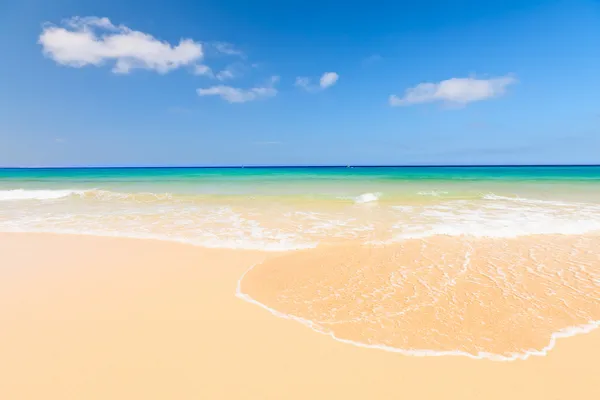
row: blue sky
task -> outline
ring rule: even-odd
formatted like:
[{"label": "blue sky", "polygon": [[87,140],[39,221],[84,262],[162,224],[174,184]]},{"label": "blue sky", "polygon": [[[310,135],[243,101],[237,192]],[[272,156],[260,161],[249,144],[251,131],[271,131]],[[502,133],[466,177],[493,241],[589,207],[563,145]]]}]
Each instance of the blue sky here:
[{"label": "blue sky", "polygon": [[591,0],[547,1],[383,1],[377,2],[306,1],[152,1],[23,0],[0,3],[0,166],[142,165],[459,164],[600,163],[600,2]]}]

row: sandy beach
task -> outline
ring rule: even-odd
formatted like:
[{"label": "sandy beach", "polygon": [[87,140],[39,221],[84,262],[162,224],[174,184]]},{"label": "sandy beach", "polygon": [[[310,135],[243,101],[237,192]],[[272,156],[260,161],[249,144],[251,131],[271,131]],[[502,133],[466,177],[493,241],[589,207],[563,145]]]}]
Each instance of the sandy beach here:
[{"label": "sandy beach", "polygon": [[433,357],[416,357],[351,346],[314,332],[296,322],[275,317],[265,310],[235,297],[237,281],[249,267],[277,254],[252,251],[215,250],[157,241],[68,235],[34,234],[0,234],[0,251],[3,256],[0,271],[0,397],[8,400],[35,399],[304,399],[310,398],[383,399],[564,399],[600,397],[597,381],[600,352],[600,331],[561,340],[547,356],[520,361],[502,362],[453,356]]},{"label": "sandy beach", "polygon": [[5,82],[0,93],[0,187],[0,400],[388,400],[600,400],[600,148],[598,94],[600,0],[564,1],[397,1],[372,4],[334,1],[272,2],[183,1],[83,1],[0,2],[6,61],[0,66]]}]

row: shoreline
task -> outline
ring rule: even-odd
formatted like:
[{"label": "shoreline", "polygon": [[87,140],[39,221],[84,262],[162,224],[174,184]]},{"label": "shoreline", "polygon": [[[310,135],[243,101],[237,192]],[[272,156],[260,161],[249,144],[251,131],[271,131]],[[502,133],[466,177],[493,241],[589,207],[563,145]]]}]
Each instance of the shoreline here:
[{"label": "shoreline", "polygon": [[597,380],[597,361],[600,356],[600,335],[598,330],[563,341],[545,356],[505,363],[459,357],[414,357],[350,346],[306,329],[296,322],[278,318],[236,297],[237,284],[250,267],[279,254],[253,251],[209,249],[157,240],[50,234],[0,233],[0,244],[3,260],[0,270],[0,321],[5,328],[0,333],[0,375],[7,384],[0,385],[0,397],[4,399],[71,399],[142,398],[146,399],[239,398],[298,398],[360,398],[529,399],[566,398],[600,396]]},{"label": "shoreline", "polygon": [[349,345],[363,348],[393,353],[411,357],[443,357],[454,356],[465,357],[476,360],[484,360],[504,362],[521,361],[527,360],[531,357],[542,357],[547,356],[549,352],[553,350],[556,345],[558,339],[564,339],[580,335],[589,334],[600,327],[600,320],[596,321],[592,321],[584,325],[567,327],[551,334],[551,338],[548,344],[541,350],[530,350],[523,354],[514,354],[511,358],[494,353],[482,352],[476,354],[460,351],[439,351],[426,349],[412,350],[403,349],[389,346],[374,344],[368,344],[337,337],[333,331],[329,332],[321,328],[317,324],[310,320],[293,315],[284,313],[270,307],[256,300],[241,290],[241,283],[247,273],[259,264],[249,267],[239,279],[236,291],[236,296],[244,301],[261,308],[278,318],[289,320],[297,322],[315,332],[329,337],[333,340]]}]

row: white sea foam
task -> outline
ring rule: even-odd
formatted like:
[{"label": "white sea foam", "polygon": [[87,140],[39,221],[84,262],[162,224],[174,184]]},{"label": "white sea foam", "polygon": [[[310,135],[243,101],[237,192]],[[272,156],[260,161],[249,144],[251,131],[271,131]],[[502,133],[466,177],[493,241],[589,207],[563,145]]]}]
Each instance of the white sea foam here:
[{"label": "white sea foam", "polygon": [[437,190],[434,190],[430,191],[421,191],[417,192],[417,194],[423,196],[427,196],[438,197],[444,194],[448,194],[448,192],[446,191]]},{"label": "white sea foam", "polygon": [[[234,207],[226,202],[204,201],[202,197],[173,195],[168,193],[124,193],[95,189],[30,190],[0,190],[0,200],[4,200],[0,212],[0,231],[70,233],[149,238],[182,242],[207,247],[260,249],[281,251],[313,247],[321,242],[343,239],[362,240],[371,243],[397,242],[409,238],[420,238],[435,235],[467,235],[479,237],[510,237],[539,234],[559,234],[576,235],[600,231],[600,204],[529,199],[486,194],[476,200],[438,200],[434,203],[389,206],[377,203],[382,193],[365,193],[351,199],[360,205],[378,205],[374,207],[336,205],[340,209],[304,204],[300,210],[294,205],[274,203],[264,204],[261,199],[258,204],[240,202]],[[38,201],[31,207],[32,201]]]},{"label": "white sea foam", "polygon": [[331,331],[310,320],[293,315],[280,312],[254,299],[250,296],[242,291],[241,286],[245,275],[253,269],[257,265],[253,265],[239,278],[236,290],[236,297],[265,309],[276,317],[296,321],[318,333],[326,335],[337,341],[359,347],[382,350],[409,356],[416,356],[420,357],[431,356],[435,357],[444,356],[462,356],[474,359],[485,359],[493,361],[507,361],[526,360],[532,356],[545,356],[555,347],[557,339],[575,336],[581,334],[588,333],[600,327],[600,320],[589,321],[588,323],[583,325],[564,328],[552,334],[548,344],[540,350],[531,349],[522,353],[513,353],[508,356],[486,352],[480,352],[474,354],[458,350],[454,351],[439,351],[428,349],[405,349],[376,344],[368,344],[340,338]]},{"label": "white sea foam", "polygon": [[378,201],[382,194],[383,193],[376,192],[378,193],[364,193],[354,198],[354,202],[358,204],[360,204]]},{"label": "white sea foam", "polygon": [[501,196],[491,193],[485,194],[482,198],[486,200],[496,200],[514,202],[525,204],[553,205],[556,206],[576,206],[580,204],[585,205],[585,203],[576,203],[572,202],[570,203],[559,201],[555,201],[535,199],[531,199],[519,197],[513,197]]},{"label": "white sea foam", "polygon": [[446,235],[455,236],[466,235],[480,237],[512,237],[541,234],[554,234],[577,235],[600,231],[600,204],[553,201],[499,196],[490,194],[483,197],[484,202],[460,200],[448,201],[439,204],[414,206],[408,214],[404,206],[393,206],[392,209],[399,211],[396,215],[397,221],[392,227],[393,237],[389,242],[404,240],[410,238],[419,238],[436,235]]},{"label": "white sea foam", "polygon": [[[125,197],[122,202],[105,203],[103,199],[94,197],[92,201],[86,201],[76,205],[47,202],[34,208],[12,203],[8,206],[0,209],[0,231],[9,232],[35,232],[124,237],[171,241],[211,248],[228,248],[273,251],[283,251],[315,247],[318,242],[276,222],[270,226],[266,226],[251,215],[243,215],[227,206],[211,206],[206,204],[158,202],[131,202]],[[340,221],[336,224],[313,223],[312,229],[315,235],[322,236],[334,229],[344,225],[344,221]]]},{"label": "white sea foam", "polygon": [[75,195],[81,196],[87,191],[75,189],[53,190],[36,190],[14,189],[12,190],[0,190],[0,201],[36,200],[52,200],[69,197]]},{"label": "white sea foam", "polygon": [[173,200],[173,194],[169,193],[154,193],[150,192],[128,193],[117,192],[104,190],[99,190],[95,189],[93,190],[84,191],[83,196],[85,198],[92,198],[98,200],[126,200],[142,202],[146,201],[167,200]]},{"label": "white sea foam", "polygon": [[39,200],[37,201],[50,200],[65,199],[70,197],[74,197],[83,199],[106,200],[121,200],[142,201],[169,200],[173,199],[173,195],[169,193],[154,193],[148,192],[130,193],[116,192],[107,190],[93,189],[56,189],[52,190],[36,189],[14,189],[10,190],[0,190],[0,201]]}]

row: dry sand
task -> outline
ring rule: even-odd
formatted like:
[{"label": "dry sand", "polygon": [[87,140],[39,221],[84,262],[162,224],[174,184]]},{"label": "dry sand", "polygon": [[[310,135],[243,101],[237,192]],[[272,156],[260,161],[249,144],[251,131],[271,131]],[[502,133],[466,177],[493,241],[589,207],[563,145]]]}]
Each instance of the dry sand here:
[{"label": "dry sand", "polygon": [[249,266],[274,255],[255,252],[211,250],[163,242],[125,239],[33,234],[0,234],[0,399],[320,399],[545,399],[600,398],[600,386],[597,382],[600,371],[600,331],[561,340],[547,357],[533,357],[526,361],[499,362],[458,357],[414,357],[355,347],[316,333],[296,322],[275,317],[263,309],[234,297],[237,281]]}]

